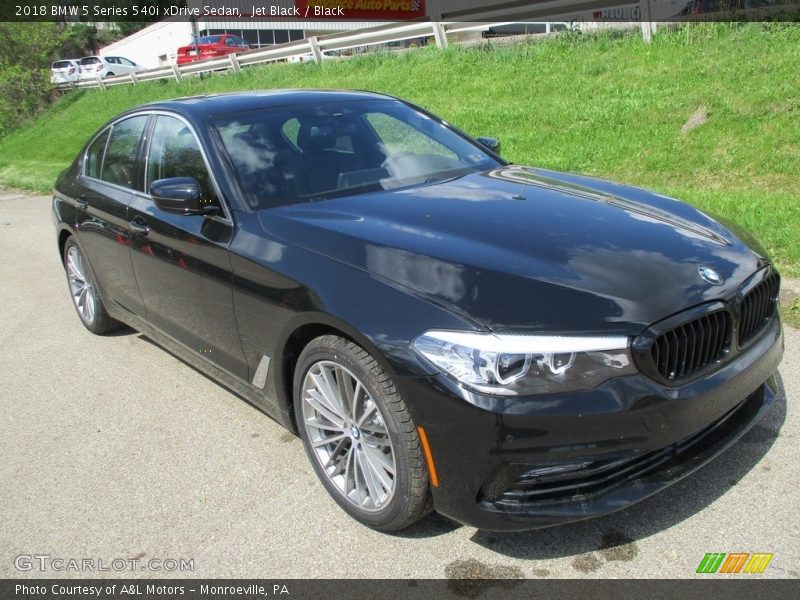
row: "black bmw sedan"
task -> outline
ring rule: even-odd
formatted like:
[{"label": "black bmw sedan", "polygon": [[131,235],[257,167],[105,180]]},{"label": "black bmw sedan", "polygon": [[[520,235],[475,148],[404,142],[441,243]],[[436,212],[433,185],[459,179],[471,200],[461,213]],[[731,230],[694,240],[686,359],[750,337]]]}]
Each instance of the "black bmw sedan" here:
[{"label": "black bmw sedan", "polygon": [[582,176],[511,165],[499,156],[496,139],[473,139],[427,111],[399,99],[366,92],[278,91],[188,98],[143,106],[117,116],[94,134],[54,187],[53,209],[58,246],[78,317],[91,332],[102,335],[126,323],[232,390],[302,438],[311,465],[333,499],[354,518],[378,530],[401,530],[433,509],[463,523],[490,530],[531,529],[605,514],[635,503],[696,470],[735,442],[779,396],[776,371],[784,349],[777,306],[780,277],[757,242],[684,203],[649,191]]}]

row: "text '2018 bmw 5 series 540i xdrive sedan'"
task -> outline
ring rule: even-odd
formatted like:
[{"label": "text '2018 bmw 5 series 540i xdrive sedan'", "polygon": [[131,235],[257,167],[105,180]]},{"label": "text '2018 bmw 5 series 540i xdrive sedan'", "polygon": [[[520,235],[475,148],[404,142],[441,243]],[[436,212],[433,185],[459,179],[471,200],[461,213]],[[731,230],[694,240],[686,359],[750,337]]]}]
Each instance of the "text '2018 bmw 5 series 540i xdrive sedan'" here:
[{"label": "text '2018 bmw 5 series 540i xdrive sedan'", "polygon": [[335,501],[353,517],[373,528],[398,531],[434,509],[460,522],[491,530],[524,530],[607,514],[643,499],[698,469],[736,441],[780,394],[776,371],[784,350],[778,307],[779,275],[758,242],[686,204],[652,192],[589,177],[513,165],[500,158],[496,139],[470,138],[431,113],[396,98],[365,92],[291,90],[185,98],[138,107],[107,122],[90,140],[55,185],[53,207],[59,249],[78,316],[89,330],[101,335],[124,322],[242,396],[301,437],[314,471]]}]

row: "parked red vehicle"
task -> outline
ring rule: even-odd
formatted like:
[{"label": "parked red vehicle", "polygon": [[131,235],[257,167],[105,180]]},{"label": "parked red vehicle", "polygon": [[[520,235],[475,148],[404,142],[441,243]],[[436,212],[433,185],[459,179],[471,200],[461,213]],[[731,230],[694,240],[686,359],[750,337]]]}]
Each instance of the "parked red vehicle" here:
[{"label": "parked red vehicle", "polygon": [[226,34],[200,36],[195,43],[178,48],[177,53],[177,64],[180,65],[202,60],[220,57],[233,53],[240,52],[250,49],[249,44],[242,38],[234,35]]}]

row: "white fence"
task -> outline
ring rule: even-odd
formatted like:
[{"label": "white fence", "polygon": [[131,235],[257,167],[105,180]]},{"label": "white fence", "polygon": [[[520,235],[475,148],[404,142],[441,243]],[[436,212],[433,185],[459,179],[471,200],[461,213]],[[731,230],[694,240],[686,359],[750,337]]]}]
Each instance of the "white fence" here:
[{"label": "white fence", "polygon": [[[448,36],[471,31],[484,31],[489,28],[520,23],[534,23],[544,26],[549,33],[554,22],[545,20],[549,16],[576,14],[588,7],[631,5],[630,0],[595,0],[591,2],[584,0],[554,0],[532,3],[528,0],[514,0],[494,6],[441,15],[435,20],[427,18],[308,38],[278,45],[181,65],[168,65],[119,76],[83,80],[61,85],[63,89],[111,86],[163,79],[173,79],[180,81],[182,77],[217,71],[238,71],[243,67],[303,57],[307,57],[315,62],[321,62],[325,51],[340,51],[370,45],[433,37],[438,48],[445,49],[448,44]],[[646,42],[656,28],[654,23],[642,23],[642,31]],[[648,10],[653,0],[641,0],[642,10]],[[564,20],[555,23],[569,25]]]}]

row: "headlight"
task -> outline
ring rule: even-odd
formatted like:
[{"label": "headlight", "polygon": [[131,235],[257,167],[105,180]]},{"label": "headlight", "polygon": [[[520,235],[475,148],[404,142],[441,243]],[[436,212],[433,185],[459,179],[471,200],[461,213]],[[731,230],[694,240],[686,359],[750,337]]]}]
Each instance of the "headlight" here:
[{"label": "headlight", "polygon": [[623,336],[591,336],[581,337],[525,335],[500,335],[485,333],[442,331],[427,331],[413,340],[414,349],[434,365],[466,387],[482,393],[501,395],[531,395],[589,389],[610,378],[636,372],[628,348],[628,338]]}]

